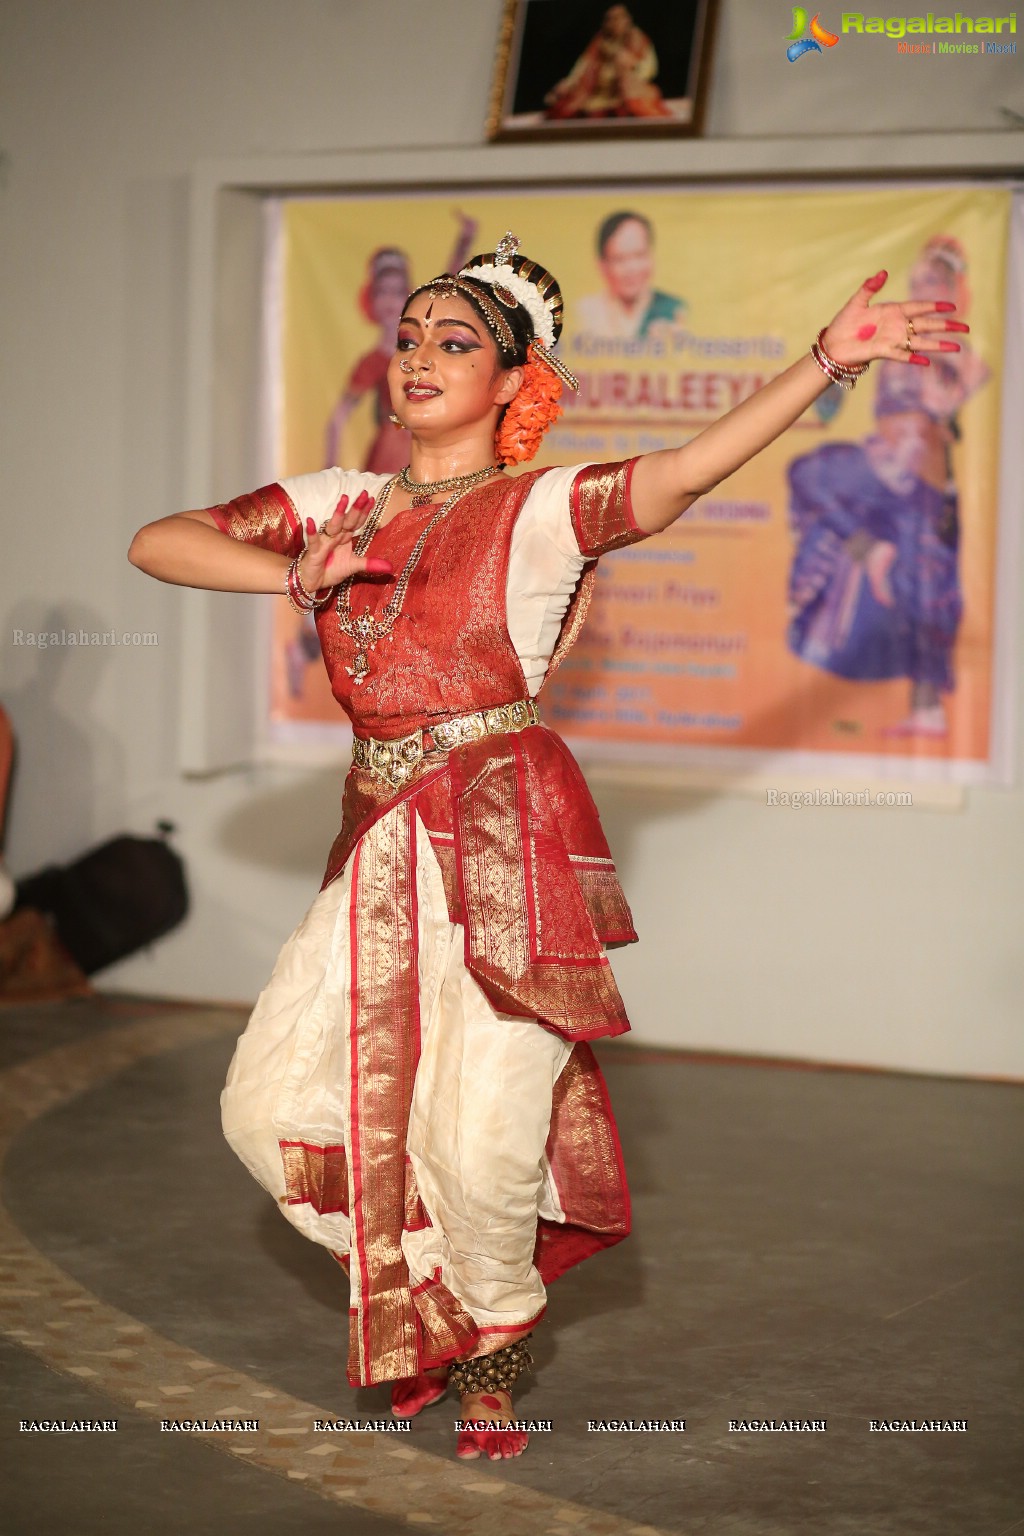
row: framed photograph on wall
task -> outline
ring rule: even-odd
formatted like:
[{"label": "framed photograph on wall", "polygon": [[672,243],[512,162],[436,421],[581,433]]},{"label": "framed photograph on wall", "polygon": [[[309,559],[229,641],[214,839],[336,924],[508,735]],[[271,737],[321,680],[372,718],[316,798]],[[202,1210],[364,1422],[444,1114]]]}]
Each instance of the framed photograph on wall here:
[{"label": "framed photograph on wall", "polygon": [[606,0],[505,0],[487,128],[491,140],[700,134],[705,107],[717,0],[680,0],[668,7],[663,0],[630,0],[630,4],[608,4]]}]

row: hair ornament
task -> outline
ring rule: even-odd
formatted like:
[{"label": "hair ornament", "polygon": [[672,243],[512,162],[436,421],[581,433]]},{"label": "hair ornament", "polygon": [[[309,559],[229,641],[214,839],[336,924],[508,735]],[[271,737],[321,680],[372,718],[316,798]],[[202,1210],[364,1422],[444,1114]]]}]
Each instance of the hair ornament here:
[{"label": "hair ornament", "polygon": [[530,316],[535,336],[549,349],[555,345],[560,330],[563,310],[561,293],[552,275],[542,267],[518,254],[519,239],[508,230],[498,243],[494,252],[476,256],[460,270],[459,277],[470,277],[486,285],[509,308],[522,306]]},{"label": "hair ornament", "polygon": [[511,259],[518,250],[520,242],[516,236],[511,231],[507,231],[498,243],[495,252],[496,265],[511,265]]},{"label": "hair ornament", "polygon": [[962,243],[953,236],[938,234],[930,238],[925,244],[922,254],[926,259],[941,260],[959,274],[965,273],[967,269],[967,261]]},{"label": "hair ornament", "polygon": [[[510,265],[485,263],[460,270],[459,275],[472,278],[487,285],[511,308],[521,304],[530,315],[535,335],[548,347],[554,346],[555,338],[553,316],[536,286],[519,275]],[[498,289],[506,290],[504,296]]]},{"label": "hair ornament", "polygon": [[368,265],[369,269],[376,275],[380,275],[386,271],[393,271],[407,277],[409,264],[408,259],[401,250],[391,247],[382,247],[375,251],[370,258]]},{"label": "hair ornament", "polygon": [[554,372],[571,390],[578,393],[579,385],[578,380],[561,359],[551,352],[539,341],[535,340],[531,345],[531,351],[537,358],[541,362]]}]

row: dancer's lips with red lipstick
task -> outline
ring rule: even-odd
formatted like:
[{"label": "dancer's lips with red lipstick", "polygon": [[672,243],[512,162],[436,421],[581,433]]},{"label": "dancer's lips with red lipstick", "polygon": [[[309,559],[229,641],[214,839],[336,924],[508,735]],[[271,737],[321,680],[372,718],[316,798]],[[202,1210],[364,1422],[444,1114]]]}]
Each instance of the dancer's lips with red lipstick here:
[{"label": "dancer's lips with red lipstick", "polygon": [[424,384],[415,385],[411,381],[404,386],[404,392],[408,400],[413,401],[427,400],[440,395],[442,391],[436,387]]}]

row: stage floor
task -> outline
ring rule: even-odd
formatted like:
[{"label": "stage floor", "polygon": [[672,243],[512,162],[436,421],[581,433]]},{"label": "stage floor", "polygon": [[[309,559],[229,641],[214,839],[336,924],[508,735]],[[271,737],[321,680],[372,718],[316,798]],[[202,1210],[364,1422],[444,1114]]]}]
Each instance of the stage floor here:
[{"label": "stage floor", "polygon": [[[516,1415],[553,1421],[517,1461],[454,1460],[454,1395],[415,1418],[408,1433],[315,1433],[314,1419],[389,1419],[388,1387],[353,1390],[346,1383],[348,1281],[334,1259],[295,1232],[229,1149],[219,1130],[219,1093],[245,1012],[100,995],[71,1002],[0,1009],[3,1168],[0,1189],[0,1398],[2,1405],[0,1528],[6,1535],[282,1536],[499,1533],[503,1536],[1002,1536],[1024,1532],[1021,1388],[1024,1221],[1024,1086],[723,1061],[617,1043],[597,1046],[620,1128],[633,1202],[633,1235],[557,1280],[532,1342],[536,1371],[520,1379]],[[162,1431],[161,1420],[259,1419],[257,1433]],[[117,1421],[117,1432],[22,1432],[21,1421]],[[685,1421],[685,1432],[588,1430],[588,1421]],[[871,1423],[963,1423],[965,1429],[871,1429]],[[737,1424],[824,1422],[827,1429],[730,1429]]]}]

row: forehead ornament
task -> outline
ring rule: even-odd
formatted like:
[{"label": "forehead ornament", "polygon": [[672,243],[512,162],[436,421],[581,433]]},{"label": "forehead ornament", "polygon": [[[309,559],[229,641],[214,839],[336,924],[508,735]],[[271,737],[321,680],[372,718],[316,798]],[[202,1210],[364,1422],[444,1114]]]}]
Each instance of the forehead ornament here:
[{"label": "forehead ornament", "polygon": [[509,353],[515,351],[515,340],[507,320],[486,290],[481,291],[478,284],[471,284],[462,280],[463,274],[455,276],[446,275],[436,279],[427,286],[437,297],[448,298],[468,296],[483,312],[488,325],[503,351]]}]

